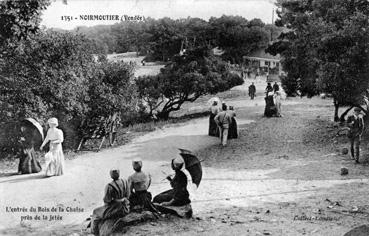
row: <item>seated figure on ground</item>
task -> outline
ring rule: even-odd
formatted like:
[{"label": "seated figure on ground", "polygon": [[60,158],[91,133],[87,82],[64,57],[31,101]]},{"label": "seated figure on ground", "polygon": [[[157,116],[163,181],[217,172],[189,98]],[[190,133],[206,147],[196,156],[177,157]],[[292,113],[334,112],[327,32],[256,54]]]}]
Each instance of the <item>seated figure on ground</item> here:
[{"label": "seated figure on ground", "polygon": [[148,210],[156,213],[157,211],[151,202],[152,198],[151,193],[147,191],[151,184],[151,176],[142,171],[142,160],[138,159],[132,160],[132,166],[135,172],[128,178],[128,182],[130,186],[130,191],[131,193],[129,198],[131,210],[134,211],[140,212],[144,210]]},{"label": "seated figure on ground", "polygon": [[118,169],[112,169],[110,172],[110,176],[114,180],[105,186],[105,192],[103,200],[105,205],[101,207],[94,209],[91,221],[91,230],[93,234],[98,235],[100,226],[104,223],[105,220],[122,217],[128,214],[130,209],[129,201],[130,193],[130,187],[128,181],[124,179],[119,178],[120,173]]},{"label": "seated figure on ground", "polygon": [[184,164],[182,159],[176,158],[174,159],[173,159],[171,164],[172,168],[175,172],[175,175],[173,179],[169,176],[167,178],[170,182],[172,189],[166,191],[161,193],[154,197],[153,201],[154,203],[158,203],[163,206],[183,206],[188,204],[191,202],[189,198],[189,194],[187,190],[187,178],[186,176],[181,170]]}]

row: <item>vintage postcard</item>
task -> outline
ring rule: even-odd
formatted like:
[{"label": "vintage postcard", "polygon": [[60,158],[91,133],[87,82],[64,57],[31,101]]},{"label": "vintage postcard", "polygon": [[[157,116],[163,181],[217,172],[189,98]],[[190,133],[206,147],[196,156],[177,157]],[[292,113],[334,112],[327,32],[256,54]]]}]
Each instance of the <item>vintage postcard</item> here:
[{"label": "vintage postcard", "polygon": [[338,0],[21,0],[1,0],[0,6],[0,235],[290,235],[369,235],[368,168],[368,69],[369,2]]}]

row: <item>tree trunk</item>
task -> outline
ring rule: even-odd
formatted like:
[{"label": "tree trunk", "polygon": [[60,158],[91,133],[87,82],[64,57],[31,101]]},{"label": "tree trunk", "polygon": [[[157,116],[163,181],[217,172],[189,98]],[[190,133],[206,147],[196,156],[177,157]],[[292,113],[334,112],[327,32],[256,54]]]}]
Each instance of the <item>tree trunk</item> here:
[{"label": "tree trunk", "polygon": [[165,111],[162,111],[157,114],[157,117],[161,120],[168,120],[169,119],[169,115],[170,111],[169,113],[166,109]]},{"label": "tree trunk", "polygon": [[337,100],[335,98],[334,100],[334,105],[335,109],[334,114],[334,121],[337,122],[339,121],[338,111],[339,109],[339,104]]}]

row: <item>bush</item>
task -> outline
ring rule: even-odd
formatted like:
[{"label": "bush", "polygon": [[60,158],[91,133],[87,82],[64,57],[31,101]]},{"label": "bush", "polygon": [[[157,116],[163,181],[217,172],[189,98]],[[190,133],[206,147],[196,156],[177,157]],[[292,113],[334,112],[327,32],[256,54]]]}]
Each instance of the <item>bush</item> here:
[{"label": "bush", "polygon": [[287,96],[296,96],[296,92],[298,88],[298,84],[295,78],[287,77],[289,76],[280,76],[280,78],[282,85],[284,91],[286,92]]}]

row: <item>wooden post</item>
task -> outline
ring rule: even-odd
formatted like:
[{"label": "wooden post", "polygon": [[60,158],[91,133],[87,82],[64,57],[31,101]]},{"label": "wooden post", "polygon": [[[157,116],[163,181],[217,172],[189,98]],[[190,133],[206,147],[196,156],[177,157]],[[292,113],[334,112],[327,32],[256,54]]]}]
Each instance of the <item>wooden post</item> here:
[{"label": "wooden post", "polygon": [[98,149],[99,150],[100,150],[105,140],[105,136],[104,135],[101,143]]}]

